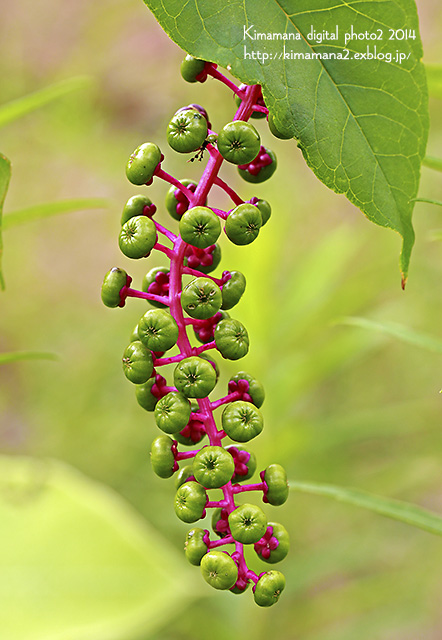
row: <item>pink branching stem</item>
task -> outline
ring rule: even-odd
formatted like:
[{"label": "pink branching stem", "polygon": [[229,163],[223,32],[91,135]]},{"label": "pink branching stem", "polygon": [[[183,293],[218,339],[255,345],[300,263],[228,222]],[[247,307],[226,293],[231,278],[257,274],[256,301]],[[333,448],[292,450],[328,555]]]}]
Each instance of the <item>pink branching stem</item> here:
[{"label": "pink branching stem", "polygon": [[[170,257],[169,301],[170,311],[178,326],[179,330],[177,344],[180,354],[176,356],[157,360],[155,364],[164,364],[202,353],[206,350],[216,348],[214,341],[197,348],[192,348],[187,333],[186,326],[199,326],[191,319],[185,319],[180,299],[182,287],[182,279],[184,274],[201,276],[199,272],[195,273],[182,265],[188,246],[179,235],[173,242],[172,250],[157,244],[155,248],[159,248]],[[213,145],[207,145],[210,155],[206,167],[194,193],[159,168],[155,171],[156,175],[179,188],[189,201],[191,207],[204,206],[209,192],[214,184],[224,189],[230,196],[235,204],[240,204],[244,201],[217,176],[224,159]],[[207,398],[198,399],[199,412],[192,416],[203,422],[211,446],[222,446],[222,440],[226,435],[223,430],[217,428],[213,413],[213,409],[228,400],[224,398],[213,403]],[[245,91],[241,91],[229,80],[214,68],[207,65],[207,72],[225,84],[241,97],[242,102],[234,117],[235,120],[248,120],[253,111],[253,106],[259,95],[260,89],[258,85],[248,87]],[[223,500],[206,502],[206,508],[225,508],[229,514],[235,509],[234,494],[253,489],[246,488],[238,490],[230,481],[222,487]],[[244,557],[243,545],[236,542],[235,546],[238,565],[243,576],[256,582],[258,578],[255,573],[248,570]],[[192,456],[193,452],[176,453],[177,461]],[[235,542],[228,537],[217,543],[209,543],[213,546]],[[238,398],[240,394],[235,392],[227,396],[230,400]],[[227,216],[224,211],[214,210],[218,215]]]},{"label": "pink branching stem", "polygon": [[192,203],[194,198],[194,194],[178,180],[166,172],[158,166],[154,173],[154,175],[177,187],[186,197],[192,205]]},{"label": "pink branching stem", "polygon": [[174,243],[177,237],[174,233],[170,231],[154,220],[155,226],[158,232],[163,234],[164,235],[170,240]]},{"label": "pink branching stem", "polygon": [[[183,274],[195,276],[193,277],[201,277],[201,272],[190,268],[188,267],[184,267],[183,270]],[[212,280],[212,281],[220,286],[224,285],[224,280],[222,279],[216,278],[210,275],[210,274],[206,274],[203,276]],[[186,322],[186,324],[193,324],[192,322],[188,323]],[[185,320],[187,321],[188,319]]]},{"label": "pink branching stem", "polygon": [[264,483],[255,483],[257,484],[241,485],[234,485],[233,488],[233,492],[236,494],[248,491],[263,491],[265,487]]},{"label": "pink branching stem", "polygon": [[230,402],[234,401],[239,400],[242,398],[242,394],[240,392],[236,391],[220,399],[211,403],[211,406],[212,410],[213,410],[224,404],[230,403]]},{"label": "pink branching stem", "polygon": [[156,295],[154,294],[142,292],[131,288],[126,288],[125,293],[128,297],[141,298],[148,300],[152,300],[155,301],[163,303],[161,304],[169,305],[169,301],[168,297]]},{"label": "pink branching stem", "polygon": [[212,541],[210,541],[209,545],[209,549],[210,549],[222,546],[227,544],[231,544],[235,542],[234,538],[230,535],[228,535],[220,539]]},{"label": "pink branching stem", "polygon": [[200,451],[198,450],[194,450],[192,451],[178,452],[175,457],[176,461],[182,460],[189,459],[196,456],[195,455]]},{"label": "pink branching stem", "polygon": [[164,253],[170,260],[172,257],[173,253],[172,249],[169,248],[157,242],[156,243],[153,248]]},{"label": "pink branching stem", "polygon": [[236,94],[242,97],[243,93],[239,88],[237,85],[236,85],[220,72],[212,66],[207,65],[206,70],[208,75],[210,75],[220,81],[224,84]]},{"label": "pink branching stem", "polygon": [[196,412],[192,412],[191,415],[191,419],[194,420],[202,422],[206,419],[206,416],[207,415]]},{"label": "pink branching stem", "polygon": [[224,190],[230,197],[234,203],[235,205],[239,205],[244,203],[244,202],[236,192],[220,178],[218,176],[213,183],[218,186]]}]

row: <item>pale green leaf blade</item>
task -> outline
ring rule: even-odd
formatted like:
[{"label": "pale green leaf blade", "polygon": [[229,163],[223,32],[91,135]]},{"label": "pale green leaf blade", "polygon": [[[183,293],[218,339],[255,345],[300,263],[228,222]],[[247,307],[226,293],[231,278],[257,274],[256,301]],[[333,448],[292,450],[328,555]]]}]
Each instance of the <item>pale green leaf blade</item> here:
[{"label": "pale green leaf blade", "polygon": [[81,210],[96,209],[106,209],[110,207],[110,203],[107,199],[101,198],[78,198],[73,199],[42,204],[11,212],[5,215],[3,219],[3,228],[4,230],[30,222],[66,213],[76,212]]},{"label": "pale green leaf blade", "polygon": [[1,457],[0,462],[0,569],[0,637],[11,640],[122,640],[145,637],[165,623],[193,598],[198,596],[200,576],[190,568],[183,555],[178,552],[154,530],[118,495],[59,462]]},{"label": "pale green leaf blade", "polygon": [[87,76],[79,76],[66,79],[0,106],[0,127],[4,126],[53,101],[59,98],[81,89],[88,88],[91,84],[91,79]]},{"label": "pale green leaf blade", "polygon": [[321,496],[330,497],[338,501],[364,508],[384,516],[424,530],[433,534],[442,536],[442,516],[413,504],[405,502],[378,496],[362,490],[319,483],[289,481],[290,490]]},{"label": "pale green leaf blade", "polygon": [[2,264],[3,242],[2,236],[3,222],[3,206],[9,184],[11,172],[11,163],[6,157],[0,154],[0,288],[4,291],[5,285],[2,269]]},{"label": "pale green leaf blade", "polygon": [[[414,237],[411,219],[428,133],[428,99],[416,8],[413,0],[387,0],[372,2],[337,0],[246,0],[242,2],[222,3],[212,0],[190,0],[184,3],[173,0],[144,0],[168,35],[188,53],[230,68],[233,75],[245,83],[261,83],[266,103],[280,128],[296,138],[308,164],[322,182],[338,193],[342,193],[376,224],[395,230],[402,236],[403,244],[400,264],[404,286],[406,280]],[[353,26],[355,32],[382,33],[382,40],[376,40],[376,56],[383,55],[384,60],[350,59],[353,55],[367,52],[367,44],[374,56],[373,40],[351,40],[347,46],[349,59],[332,58],[339,52],[345,56],[345,33]],[[389,29],[412,31],[417,38],[391,42]],[[309,37],[313,26],[317,33],[336,33],[338,37],[321,43]],[[286,34],[288,40],[255,38],[255,32],[259,34]],[[406,58],[401,63],[384,59],[400,50]]]},{"label": "pale green leaf blade", "polygon": [[57,360],[58,356],[55,354],[50,352],[28,351],[16,351],[12,352],[0,353],[0,364],[8,364],[12,362],[27,360]]},{"label": "pale green leaf blade", "polygon": [[385,334],[409,344],[437,353],[442,353],[442,339],[435,338],[398,323],[385,321],[381,322],[359,317],[345,317],[336,321],[337,324],[341,324],[358,327]]}]

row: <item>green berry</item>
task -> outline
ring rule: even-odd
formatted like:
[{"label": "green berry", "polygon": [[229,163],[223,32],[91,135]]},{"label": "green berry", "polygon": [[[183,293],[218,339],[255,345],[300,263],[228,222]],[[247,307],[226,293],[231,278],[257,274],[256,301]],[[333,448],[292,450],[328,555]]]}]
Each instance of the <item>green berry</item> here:
[{"label": "green berry", "polygon": [[[249,451],[245,448],[237,444],[227,446],[226,449],[232,456],[236,462],[235,467],[235,473],[231,479],[232,484],[243,482],[251,478],[255,474],[257,463],[255,454]],[[240,471],[236,470],[238,466]]]},{"label": "green berry", "polygon": [[289,488],[285,469],[280,464],[270,464],[262,474],[262,478],[267,485],[268,489],[264,496],[263,501],[275,506],[279,506],[285,503],[289,494]]},{"label": "green berry", "polygon": [[182,238],[185,242],[195,247],[202,249],[206,248],[214,244],[218,238],[221,232],[221,226],[219,218],[209,207],[198,206],[190,209],[182,215],[179,225],[179,231]]},{"label": "green berry", "polygon": [[204,69],[205,65],[205,61],[200,59],[195,58],[190,55],[186,55],[186,56],[181,64],[181,74],[184,80],[190,83],[194,83],[197,82],[196,76],[198,76]]},{"label": "green berry", "polygon": [[149,218],[145,216],[137,216],[130,219],[122,226],[119,237],[119,247],[123,254],[130,258],[137,259],[148,256],[156,243],[157,235],[154,222]]},{"label": "green berry", "polygon": [[262,222],[262,226],[264,226],[270,218],[271,216],[271,206],[268,202],[268,201],[261,199],[259,199],[255,204],[258,208],[261,214]]},{"label": "green berry", "polygon": [[251,162],[258,154],[261,146],[260,137],[253,125],[240,120],[236,120],[225,125],[221,130],[218,135],[217,145],[219,153],[228,161],[237,165],[242,165]]},{"label": "green berry", "polygon": [[231,455],[223,448],[219,446],[205,446],[196,454],[193,464],[193,474],[198,482],[205,487],[210,489],[222,487],[230,481],[235,470],[234,461]]},{"label": "green berry", "polygon": [[230,212],[225,223],[225,232],[229,239],[236,245],[247,245],[254,241],[257,237],[262,224],[262,218],[259,209],[255,206],[248,203],[240,204]]},{"label": "green berry", "polygon": [[122,214],[121,221],[121,225],[123,225],[132,218],[137,216],[144,215],[144,208],[153,205],[150,199],[143,195],[136,195],[129,198],[129,199],[124,207]]},{"label": "green berry", "polygon": [[180,487],[185,483],[191,480],[193,481],[195,479],[193,475],[193,468],[192,464],[190,464],[180,468],[176,476],[175,483],[176,490]]},{"label": "green berry", "polygon": [[238,576],[238,568],[235,562],[229,555],[222,551],[216,550],[211,550],[201,559],[201,570],[203,577],[208,584],[216,589],[230,589],[236,583]]},{"label": "green berry", "polygon": [[178,392],[170,392],[157,402],[155,409],[155,420],[158,427],[166,433],[173,434],[184,428],[187,424],[190,418],[191,408],[190,403],[187,398]]},{"label": "green berry", "polygon": [[175,461],[175,457],[172,449],[174,442],[169,436],[161,435],[156,438],[152,443],[151,448],[151,463],[154,471],[160,478],[168,478],[172,476],[177,466]]},{"label": "green berry", "polygon": [[173,347],[176,343],[178,338],[179,332],[178,326],[175,320],[167,310],[161,309],[153,309],[146,312],[139,322],[138,327],[138,334],[141,341],[149,350],[156,352],[163,352]]},{"label": "green berry", "polygon": [[148,183],[153,177],[154,172],[156,168],[161,161],[161,152],[158,146],[153,143],[145,143],[136,148],[128,160],[126,168],[126,175],[130,182],[139,186]]},{"label": "green berry", "polygon": [[222,414],[222,427],[226,434],[233,440],[237,442],[247,442],[260,434],[264,425],[262,415],[258,408],[251,403],[240,400],[232,402],[226,406]]},{"label": "green berry", "polygon": [[[188,210],[189,202],[185,195],[174,185],[172,185],[166,194],[165,203],[166,208],[171,217],[179,221],[184,212]],[[192,180],[186,179],[179,180],[183,186],[190,188],[191,191],[196,191],[197,183]]]},{"label": "green berry", "polygon": [[181,296],[181,302],[184,309],[191,317],[199,319],[208,319],[218,312],[222,303],[222,294],[218,285],[213,282],[210,278],[201,277],[194,280],[187,285],[183,290]]},{"label": "green berry", "polygon": [[244,275],[239,271],[231,271],[231,277],[222,287],[222,302],[221,309],[226,310],[230,309],[238,303],[244,293],[246,285],[246,280]]},{"label": "green berry", "polygon": [[130,343],[124,352],[122,361],[124,374],[129,380],[135,384],[143,384],[150,378],[153,372],[153,361],[151,352],[139,341],[135,341]]},{"label": "green berry", "polygon": [[188,398],[206,398],[216,385],[216,373],[212,365],[206,360],[200,357],[195,356],[191,356],[180,361],[176,367],[174,373],[174,381],[176,388]]},{"label": "green berry", "polygon": [[188,481],[179,487],[176,493],[175,500],[175,512],[178,518],[187,523],[192,523],[202,518],[205,511],[205,507],[207,500],[207,495],[205,490],[201,485],[194,481]]},{"label": "green berry", "polygon": [[[269,179],[273,175],[276,170],[277,166],[277,160],[276,156],[274,152],[267,148],[263,147],[261,153],[266,153],[270,158],[272,162],[264,166],[252,172],[251,168],[238,167],[238,172],[242,178],[246,181],[250,183],[256,184],[261,183]],[[248,163],[244,163],[245,165]]]},{"label": "green berry", "polygon": [[115,308],[121,305],[120,291],[127,283],[127,274],[125,270],[115,267],[108,271],[105,275],[101,290],[101,294],[102,302],[108,307]]},{"label": "green berry", "polygon": [[267,519],[261,508],[252,504],[247,503],[238,507],[228,515],[228,521],[232,536],[235,540],[244,544],[252,544],[257,542],[262,538],[266,531],[267,527]]},{"label": "green berry", "polygon": [[217,325],[214,332],[214,336],[216,347],[223,357],[227,359],[234,360],[240,359],[246,355],[249,349],[249,338],[248,333],[243,324],[236,320],[231,318],[221,320]]},{"label": "green berry", "polygon": [[207,545],[204,541],[206,534],[206,530],[199,528],[192,528],[187,534],[185,544],[185,555],[187,559],[192,565],[199,566],[204,555],[207,553],[208,549]]},{"label": "green berry", "polygon": [[254,598],[257,605],[265,607],[275,604],[278,600],[285,586],[285,577],[281,572],[273,570],[262,575],[259,579],[254,590]]},{"label": "green berry", "polygon": [[249,388],[247,392],[250,396],[254,405],[259,408],[263,404],[265,397],[265,393],[263,385],[255,378],[249,374],[243,371],[240,371],[232,376],[229,381],[235,382],[239,382],[239,380],[246,380],[249,384]]},{"label": "green berry", "polygon": [[[288,553],[290,544],[287,530],[280,523],[268,522],[269,532],[264,535],[262,541],[255,545],[255,550],[258,555],[263,561],[271,564],[278,563],[286,557]],[[275,538],[278,542],[277,548],[272,548],[272,538]],[[265,541],[269,537],[267,546],[262,544],[263,540]]]},{"label": "green berry", "polygon": [[172,149],[180,153],[189,153],[195,151],[201,147],[207,135],[208,128],[207,119],[195,109],[190,109],[185,111],[181,111],[175,114],[169,123],[167,130],[167,140]]},{"label": "green berry", "polygon": [[155,383],[155,376],[143,384],[137,385],[135,388],[135,393],[138,404],[144,409],[151,412],[154,411],[156,405],[159,399],[153,395],[151,391],[153,386]]},{"label": "green berry", "polygon": [[[169,267],[155,267],[147,272],[145,276],[143,277],[141,289],[144,293],[149,293],[149,288],[152,284],[156,283],[158,277],[164,277],[168,276],[169,272]],[[149,304],[158,308],[163,309],[168,307],[161,302],[153,300],[148,300]],[[160,289],[159,295],[164,295]],[[150,293],[155,293],[155,291],[151,291]]]}]

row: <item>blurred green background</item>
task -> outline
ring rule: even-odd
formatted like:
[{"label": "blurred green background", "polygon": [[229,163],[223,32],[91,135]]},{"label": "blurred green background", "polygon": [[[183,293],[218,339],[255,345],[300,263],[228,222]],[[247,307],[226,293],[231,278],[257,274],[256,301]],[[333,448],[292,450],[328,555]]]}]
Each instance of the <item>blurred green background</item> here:
[{"label": "blurred green background", "polygon": [[[114,312],[101,305],[100,288],[104,273],[115,264],[127,269],[138,286],[146,270],[162,263],[156,255],[147,264],[128,260],[118,252],[119,217],[125,201],[137,192],[125,178],[126,157],[142,142],[153,141],[163,149],[165,170],[179,177],[199,178],[203,166],[166,150],[165,133],[168,120],[179,107],[195,101],[207,109],[215,131],[232,118],[235,104],[229,91],[217,83],[187,85],[178,73],[183,53],[170,42],[141,0],[0,1],[0,105],[72,76],[88,76],[85,86],[1,129],[0,151],[13,161],[12,179],[5,205],[5,216],[18,209],[69,198],[104,198],[109,205],[15,226],[4,230],[4,269],[7,288],[0,296],[0,352],[22,350],[49,351],[58,355],[58,361],[26,361],[0,366],[0,561],[0,636],[6,640],[196,640],[224,638],[235,631],[259,640],[270,636],[286,640],[440,640],[442,636],[442,546],[439,537],[324,498],[294,493],[282,508],[266,507],[268,516],[285,524],[292,538],[291,554],[280,566],[288,582],[279,604],[266,611],[254,606],[251,592],[241,597],[211,591],[196,569],[187,565],[181,550],[187,528],[173,513],[174,482],[161,480],[150,469],[148,452],[156,431],[153,418],[136,404],[133,387],[121,373],[120,356],[136,323],[147,307],[136,299]],[[401,291],[398,264],[400,237],[370,224],[352,205],[320,184],[305,164],[295,144],[274,139],[263,122],[256,121],[263,140],[278,154],[279,168],[270,182],[254,187],[240,181],[233,166],[223,168],[223,175],[246,199],[256,194],[272,202],[273,216],[253,246],[241,248],[224,242],[221,267],[244,271],[248,290],[233,315],[245,324],[252,340],[249,355],[239,363],[223,361],[219,396],[232,373],[244,368],[263,382],[268,396],[263,407],[266,428],[253,445],[261,469],[273,461],[285,465],[290,479],[335,483],[409,501],[442,513],[441,470],[441,353],[400,341],[393,336],[339,322],[343,317],[357,316],[383,323],[394,322],[441,340],[441,208],[418,202],[413,216],[417,237],[406,292]],[[442,7],[431,0],[418,0],[426,63],[439,63],[442,58]],[[442,157],[441,99],[431,98],[429,155]],[[442,181],[439,173],[423,168],[419,196],[442,200]],[[156,180],[148,194],[159,207],[158,220],[174,228],[162,205],[167,186]],[[228,205],[218,189],[213,205]],[[266,567],[251,558],[252,567],[260,573]]]}]

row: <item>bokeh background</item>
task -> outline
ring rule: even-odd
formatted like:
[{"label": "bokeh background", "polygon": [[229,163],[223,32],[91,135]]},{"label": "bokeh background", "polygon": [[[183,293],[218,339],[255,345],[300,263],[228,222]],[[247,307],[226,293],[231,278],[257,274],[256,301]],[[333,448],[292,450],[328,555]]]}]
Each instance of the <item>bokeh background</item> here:
[{"label": "bokeh background", "polygon": [[[7,288],[0,296],[0,352],[28,350],[53,352],[59,360],[10,363],[0,367],[0,514],[1,577],[0,634],[6,640],[196,640],[226,638],[235,633],[261,640],[270,636],[284,640],[440,640],[442,636],[442,546],[438,537],[325,498],[293,493],[284,507],[267,509],[269,517],[285,524],[292,538],[291,553],[281,566],[288,584],[279,604],[266,611],[255,607],[251,592],[241,597],[211,591],[194,568],[187,566],[181,552],[187,527],[173,513],[174,482],[157,479],[150,467],[148,451],[156,430],[152,416],[137,406],[132,385],[121,374],[120,356],[145,306],[144,301],[130,300],[124,309],[109,310],[100,303],[100,287],[104,273],[115,264],[126,268],[138,284],[147,269],[161,264],[161,258],[151,257],[148,264],[128,260],[118,252],[119,219],[126,199],[138,192],[125,180],[125,159],[141,142],[154,141],[165,151],[164,169],[178,177],[199,178],[203,166],[166,150],[165,133],[168,120],[179,107],[195,101],[205,106],[216,131],[231,119],[235,105],[228,90],[214,82],[186,85],[178,72],[183,53],[168,39],[141,0],[0,1],[0,104],[67,78],[87,75],[84,87],[2,128],[0,151],[12,160],[13,172],[4,215],[35,205],[75,198],[103,198],[103,206],[18,225],[4,231],[4,268]],[[244,368],[263,382],[267,395],[263,410],[266,428],[253,445],[261,469],[273,461],[285,465],[289,478],[350,486],[409,501],[442,513],[441,354],[378,332],[343,323],[342,318],[360,316],[381,323],[398,323],[441,341],[441,208],[418,202],[413,216],[417,238],[406,292],[401,291],[398,264],[400,237],[370,224],[357,209],[318,182],[294,143],[274,139],[263,121],[256,121],[263,141],[278,154],[279,167],[272,180],[254,188],[239,180],[232,165],[222,173],[244,197],[261,196],[272,202],[273,216],[255,244],[242,248],[224,242],[222,267],[244,271],[248,290],[233,314],[247,326],[251,339],[251,351],[241,363],[222,361],[220,395],[232,373]],[[439,63],[442,58],[442,6],[432,0],[417,0],[426,63]],[[441,100],[431,98],[429,155],[442,157]],[[419,196],[442,200],[441,175],[424,167]],[[161,205],[168,186],[156,180],[148,194],[159,207],[158,221],[175,226]],[[217,205],[228,204],[218,191]],[[258,573],[266,568],[250,559]]]}]

